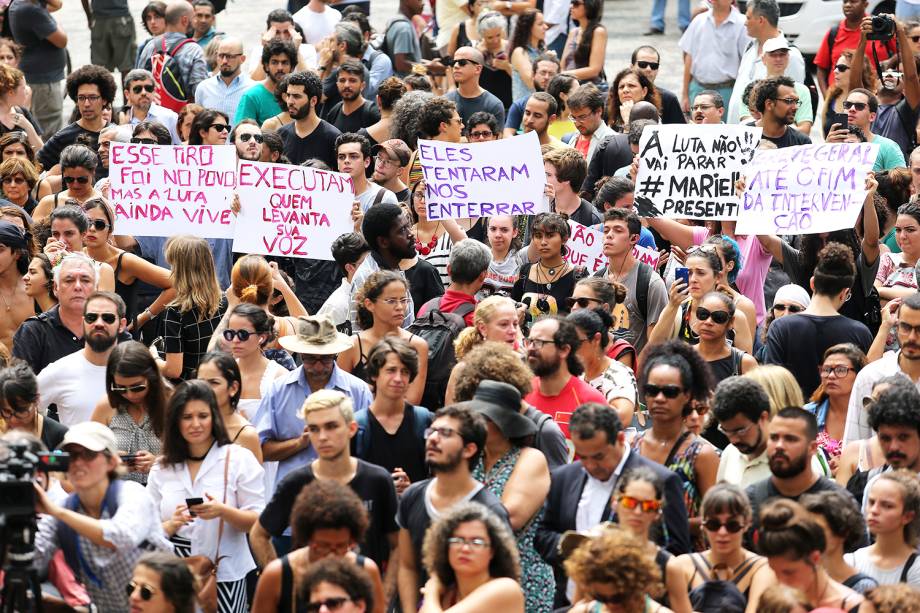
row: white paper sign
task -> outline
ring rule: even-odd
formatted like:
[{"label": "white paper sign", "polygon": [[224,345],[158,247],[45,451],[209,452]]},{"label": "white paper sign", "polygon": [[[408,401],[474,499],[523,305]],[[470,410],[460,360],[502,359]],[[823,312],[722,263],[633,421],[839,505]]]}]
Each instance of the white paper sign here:
[{"label": "white paper sign", "polygon": [[603,233],[596,229],[581,224],[569,219],[571,234],[566,244],[567,251],[564,257],[566,261],[575,266],[584,266],[593,273],[605,267],[609,261],[603,253]]},{"label": "white paper sign", "polygon": [[662,216],[672,218],[715,219],[737,219],[741,202],[735,192],[735,182],[741,175],[742,168],[751,158],[760,139],[762,128],[723,124],[707,125],[650,125],[644,129],[639,146],[640,160],[636,179],[635,198],[637,212],[644,217]]},{"label": "white paper sign", "polygon": [[236,185],[236,154],[233,145],[207,146],[181,146],[120,143],[112,141],[110,151],[110,201],[114,208],[117,234],[165,237],[181,234],[190,234],[205,238],[229,238],[233,236],[234,217],[230,209],[232,195]]},{"label": "white paper sign", "polygon": [[642,246],[636,244],[633,249],[633,256],[638,260],[656,269],[657,269],[660,258],[660,253],[654,249]]},{"label": "white paper sign", "polygon": [[789,235],[827,232],[854,227],[866,197],[865,177],[872,169],[879,150],[879,146],[867,143],[824,143],[769,150],[759,150],[745,170],[746,187],[736,228],[738,234],[774,234]]},{"label": "white paper sign", "polygon": [[351,207],[355,199],[352,179],[348,175],[298,166],[245,161],[240,161],[238,173],[238,187],[241,209],[237,222],[233,248],[234,252],[332,260],[331,245],[338,236],[354,231],[354,224],[351,218]]},{"label": "white paper sign", "polygon": [[522,135],[496,141],[476,143],[452,143],[437,141],[419,140],[418,156],[422,167],[426,184],[426,196],[427,216],[429,220],[474,218],[498,215],[533,215],[550,210],[544,195],[545,174],[538,136],[532,132]]}]

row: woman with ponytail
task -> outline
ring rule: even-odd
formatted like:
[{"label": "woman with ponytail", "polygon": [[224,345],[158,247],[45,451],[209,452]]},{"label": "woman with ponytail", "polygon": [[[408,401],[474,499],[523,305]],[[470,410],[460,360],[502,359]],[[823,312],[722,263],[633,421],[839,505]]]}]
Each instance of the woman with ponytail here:
[{"label": "woman with ponytail", "polygon": [[[587,309],[601,308],[611,315],[612,321],[618,305],[623,305],[627,295],[627,289],[625,285],[611,280],[605,277],[591,276],[578,281],[571,297],[567,299],[570,311],[574,312],[581,309]],[[623,339],[617,339],[609,332],[610,337],[606,351],[607,356],[618,361],[633,370],[636,366],[636,355],[635,346]],[[625,310],[625,305],[619,308]]]}]

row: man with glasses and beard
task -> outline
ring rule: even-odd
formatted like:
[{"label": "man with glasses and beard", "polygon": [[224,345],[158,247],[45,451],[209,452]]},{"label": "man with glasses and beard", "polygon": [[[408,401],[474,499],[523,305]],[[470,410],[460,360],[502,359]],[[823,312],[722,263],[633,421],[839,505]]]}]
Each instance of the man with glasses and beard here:
[{"label": "man with glasses and beard", "polygon": [[766,449],[771,476],[746,487],[746,493],[751,503],[753,518],[752,527],[745,537],[748,549],[755,541],[754,534],[759,524],[759,510],[767,501],[779,497],[796,501],[804,494],[812,494],[830,490],[846,492],[844,488],[814,470],[812,462],[818,449],[817,440],[818,428],[815,415],[799,407],[786,407],[777,412],[769,423]]},{"label": "man with glasses and beard", "polygon": [[244,119],[237,124],[231,132],[229,142],[235,145],[238,158],[242,160],[255,161],[260,161],[262,152],[264,138],[261,130],[258,124],[252,119]]},{"label": "man with glasses and beard", "polygon": [[412,484],[401,496],[396,520],[399,526],[399,549],[398,590],[403,613],[414,613],[418,608],[420,589],[427,580],[421,562],[422,543],[428,526],[456,505],[465,502],[477,502],[484,505],[504,521],[509,522],[508,514],[500,500],[479,482],[472,478],[471,473],[485,447],[487,430],[484,418],[471,407],[475,401],[449,405],[437,411],[430,427],[425,430],[425,459],[434,477]]},{"label": "man with glasses and beard", "polygon": [[51,363],[37,375],[42,408],[53,404],[57,406],[58,421],[67,426],[90,420],[96,404],[106,394],[105,381],[107,361],[120,335],[128,325],[125,316],[126,306],[121,297],[111,292],[94,292],[87,297],[83,311],[83,337],[86,345],[82,349]]},{"label": "man with glasses and beard", "polygon": [[275,97],[277,85],[293,70],[297,63],[297,48],[293,42],[279,38],[274,38],[262,49],[261,64],[266,77],[245,91],[241,97],[236,112],[236,120],[253,119],[261,126],[265,121],[281,113],[282,109]]},{"label": "man with glasses and beard", "polygon": [[177,131],[177,113],[154,102],[153,97],[155,86],[152,73],[144,69],[133,69],[125,76],[124,91],[127,105],[118,115],[118,123],[134,125],[147,121],[155,121],[160,123],[168,129],[172,138],[172,144],[181,144]]},{"label": "man with glasses and beard", "polygon": [[252,81],[250,77],[242,72],[242,66],[246,60],[241,39],[231,37],[224,37],[220,42],[217,55],[218,63],[218,72],[213,76],[201,82],[195,92],[195,102],[207,109],[214,109],[227,115],[232,126],[236,124],[236,113],[242,94],[252,86]]},{"label": "man with glasses and beard", "polygon": [[292,121],[278,130],[284,142],[284,153],[292,164],[298,165],[309,159],[319,159],[330,168],[337,168],[335,144],[336,140],[341,133],[337,128],[319,117],[315,111],[322,95],[322,83],[314,72],[295,72],[285,77],[287,109]]}]

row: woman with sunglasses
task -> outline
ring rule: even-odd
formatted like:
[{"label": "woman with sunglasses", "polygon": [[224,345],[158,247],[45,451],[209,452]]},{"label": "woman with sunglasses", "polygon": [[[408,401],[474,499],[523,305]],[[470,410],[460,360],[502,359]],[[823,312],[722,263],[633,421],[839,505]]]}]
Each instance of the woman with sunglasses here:
[{"label": "woman with sunglasses", "polygon": [[177,134],[182,144],[190,144],[189,142],[192,132],[191,126],[198,114],[205,110],[203,106],[193,103],[185,105],[178,113],[176,128]]},{"label": "woman with sunglasses", "polygon": [[[82,204],[90,225],[84,239],[85,245],[84,252],[95,261],[107,264],[113,269],[115,291],[126,303],[126,320],[137,329],[141,328],[163,311],[176,295],[170,280],[170,271],[156,265],[134,254],[116,247],[113,240],[115,233],[113,212],[108,202],[102,198],[91,198]],[[140,313],[138,313],[138,296],[139,282],[146,283],[162,290],[156,300]]]},{"label": "woman with sunglasses", "polygon": [[157,121],[142,121],[133,126],[130,142],[134,144],[163,145],[172,145],[172,136],[165,125]]},{"label": "woman with sunglasses", "polygon": [[68,428],[38,411],[38,382],[30,367],[24,362],[15,362],[9,366],[0,369],[0,432],[7,432],[17,430],[28,432],[39,438],[47,449],[55,449],[63,440]]},{"label": "woman with sunglasses", "polygon": [[424,597],[419,613],[459,613],[463,611],[499,611],[513,613],[523,613],[525,609],[525,597],[519,582],[521,574],[518,550],[510,530],[498,517],[481,504],[474,502],[464,502],[454,507],[431,525],[425,536],[422,551],[424,566],[430,577],[422,590]]},{"label": "woman with sunglasses", "polygon": [[622,424],[632,424],[635,409],[638,403],[637,387],[634,373],[630,368],[607,356],[607,347],[610,338],[609,331],[613,321],[609,313],[602,308],[592,310],[580,309],[569,314],[566,318],[576,326],[581,343],[576,353],[585,370],[581,377],[604,396],[611,407],[615,409]]},{"label": "woman with sunglasses", "polygon": [[843,438],[850,396],[857,374],[868,362],[862,350],[851,343],[841,343],[830,347],[824,353],[822,362],[819,367],[821,382],[804,408],[816,416],[819,430],[817,442],[830,464],[831,475],[835,473],[840,455],[843,448]]},{"label": "woman with sunglasses", "polygon": [[[620,283],[614,282],[605,277],[592,276],[579,280],[576,284],[571,297],[566,300],[571,313],[584,309],[592,309],[601,308],[612,316],[617,307],[625,302],[627,291],[626,287]],[[611,358],[620,362],[631,369],[635,368],[636,360],[636,351],[632,344],[623,339],[617,339],[609,332],[609,341],[607,345],[606,355]]]},{"label": "woman with sunglasses", "polygon": [[29,263],[27,271],[23,278],[26,294],[34,300],[36,315],[49,310],[58,303],[53,287],[53,273],[51,263],[48,257],[44,253],[35,255]]},{"label": "woman with sunglasses", "polygon": [[410,186],[411,192],[410,218],[413,223],[412,233],[415,238],[415,246],[419,258],[427,261],[437,269],[442,283],[445,288],[451,283],[447,271],[448,258],[453,245],[467,238],[466,232],[452,219],[446,219],[431,221],[427,219],[426,196],[426,182],[422,180]]},{"label": "woman with sunglasses", "polygon": [[106,368],[106,396],[99,401],[90,419],[108,426],[115,434],[119,450],[130,471],[125,478],[146,484],[149,472],[160,450],[166,422],[166,408],[169,392],[147,347],[135,340],[117,344],[110,355]]},{"label": "woman with sunglasses", "polygon": [[227,143],[231,126],[228,116],[220,111],[212,109],[205,109],[196,115],[190,126],[188,141],[188,145],[222,145]]},{"label": "woman with sunglasses", "polygon": [[393,271],[382,270],[372,274],[358,291],[355,296],[359,324],[362,330],[354,335],[352,349],[339,354],[337,362],[339,368],[367,382],[367,356],[376,343],[386,337],[393,336],[406,341],[417,351],[419,358],[419,373],[410,385],[406,395],[406,401],[417,405],[421,401],[427,376],[428,360],[428,345],[425,340],[409,332],[401,327],[408,306],[406,279],[400,274]]},{"label": "woman with sunglasses", "polygon": [[691,534],[695,535],[697,548],[702,548],[700,509],[702,499],[716,481],[719,459],[716,449],[704,439],[688,430],[684,420],[694,410],[691,402],[708,403],[712,388],[712,373],[699,353],[682,341],[672,340],[649,350],[642,372],[642,392],[652,423],[651,428],[637,434],[631,445],[633,451],[676,472],[683,482],[685,501],[689,514]]},{"label": "woman with sunglasses", "polygon": [[257,431],[249,419],[238,411],[242,386],[241,375],[237,362],[232,355],[219,351],[206,353],[199,364],[196,375],[198,379],[205,381],[213,390],[231,443],[237,444],[250,450],[255,458],[262,463],[262,452]]},{"label": "woman with sunglasses", "polygon": [[33,165],[23,158],[12,158],[0,163],[0,185],[4,197],[12,203],[31,215],[38,203],[32,196],[32,191],[40,178]]},{"label": "woman with sunglasses", "polygon": [[[89,231],[89,220],[86,214],[78,204],[68,204],[54,210],[50,216],[51,235],[46,244],[43,251],[54,267],[69,253],[85,253],[85,240]],[[97,291],[114,291],[116,286],[114,271],[110,265],[104,262],[94,261],[98,281],[96,287]]]},{"label": "woman with sunglasses", "polygon": [[777,582],[800,590],[815,608],[826,607],[845,610],[849,613],[869,613],[875,610],[862,595],[832,578],[821,563],[826,546],[825,533],[820,523],[798,503],[790,499],[776,498],[761,509],[758,546],[762,555],[766,556]]},{"label": "woman with sunglasses", "polygon": [[[854,49],[849,49],[842,52],[838,58],[834,67],[835,77],[834,81],[826,93],[821,122],[824,137],[827,138],[835,122],[835,115],[847,113],[842,104],[848,98],[850,82],[849,72],[854,53]],[[864,86],[874,92],[876,76],[871,62],[863,62],[863,72],[862,81]]]},{"label": "woman with sunglasses", "polygon": [[170,553],[147,553],[136,563],[131,580],[126,587],[129,599],[131,613],[196,613],[196,581],[187,564],[181,559]]},{"label": "woman with sunglasses", "polygon": [[52,211],[66,204],[68,200],[74,200],[77,205],[81,204],[92,197],[100,197],[101,193],[94,188],[95,174],[99,161],[96,152],[84,145],[74,144],[65,148],[61,154],[60,161],[63,191],[43,197],[33,211],[33,218],[38,221],[48,218]]},{"label": "woman with sunglasses", "polygon": [[792,283],[780,287],[774,296],[773,304],[768,313],[760,332],[760,345],[755,354],[757,361],[762,363],[765,357],[767,333],[771,324],[776,320],[785,316],[802,312],[809,306],[811,298],[807,291],[802,286]]},{"label": "woman with sunglasses", "polygon": [[713,375],[713,380],[716,385],[727,377],[743,374],[757,367],[757,361],[749,354],[731,345],[728,339],[728,333],[733,327],[737,313],[735,304],[730,297],[721,292],[713,291],[704,295],[696,309],[698,342],[694,347],[708,364]]},{"label": "woman with sunglasses", "polygon": [[206,381],[194,380],[180,383],[169,402],[162,454],[150,472],[147,489],[154,501],[157,517],[179,556],[204,555],[213,561],[222,558],[217,571],[218,613],[230,613],[247,610],[246,575],[256,567],[247,542],[248,533],[264,506],[263,470],[260,464],[248,449],[231,443],[214,393]]},{"label": "woman with sunglasses", "polygon": [[676,560],[685,594],[689,593],[689,597],[680,598],[680,602],[672,601],[671,606],[679,613],[689,613],[693,610],[708,610],[700,607],[704,600],[707,583],[715,581],[727,581],[732,583],[746,602],[746,611],[753,613],[757,609],[760,596],[775,580],[766,559],[744,548],[742,544],[744,533],[752,523],[752,510],[747,496],[738,486],[726,483],[718,483],[704,497],[702,505],[703,530],[710,548],[705,551],[681,555]]}]

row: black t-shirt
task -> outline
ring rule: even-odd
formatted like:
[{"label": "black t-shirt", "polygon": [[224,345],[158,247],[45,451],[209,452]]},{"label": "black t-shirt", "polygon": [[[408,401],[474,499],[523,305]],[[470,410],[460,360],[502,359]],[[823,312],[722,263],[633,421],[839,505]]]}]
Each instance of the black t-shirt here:
[{"label": "black t-shirt", "polygon": [[99,132],[97,132],[85,129],[75,122],[64,127],[46,140],[44,146],[37,152],[37,158],[45,169],[49,169],[59,162],[61,153],[66,147],[76,143],[78,136],[82,134],[88,136],[90,143],[87,145],[94,151],[98,150],[98,146]]},{"label": "black t-shirt", "polygon": [[[391,474],[380,467],[358,459],[356,473],[349,485],[362,501],[368,512],[370,521],[364,542],[361,546],[361,553],[372,559],[379,565],[385,564],[389,556],[388,535],[399,531],[395,521],[397,506],[396,492]],[[279,483],[271,499],[259,517],[259,521],[263,528],[273,536],[280,537],[289,526],[292,507],[301,490],[315,480],[311,463],[290,472]],[[293,548],[305,545],[294,543]]]},{"label": "black t-shirt", "polygon": [[393,193],[396,197],[398,202],[408,202],[411,195],[410,189],[408,187],[404,189]]},{"label": "black t-shirt", "polygon": [[320,120],[316,128],[303,139],[298,136],[295,129],[296,122],[292,122],[281,127],[278,131],[284,143],[284,154],[293,164],[298,165],[309,159],[315,158],[321,160],[333,170],[337,169],[335,149],[335,140],[341,133],[337,128],[324,120]]},{"label": "black t-shirt", "polygon": [[805,398],[809,398],[820,383],[818,367],[827,348],[838,343],[852,343],[867,353],[874,337],[864,324],[842,315],[830,316],[820,316],[801,313],[783,317],[774,321],[770,326],[768,331],[764,363],[784,366],[793,374],[801,387]]},{"label": "black t-shirt", "polygon": [[777,138],[767,136],[765,134],[761,137],[772,142],[778,147],[776,148],[782,148],[812,143],[809,137],[798,130],[787,125],[784,135]]},{"label": "black t-shirt", "polygon": [[[20,107],[15,107],[15,110],[23,115],[28,122],[33,126],[39,136],[43,134],[42,128],[29,111],[28,109]],[[0,136],[12,132],[26,132],[23,128],[16,126],[9,128],[1,122],[0,124]]]},{"label": "black t-shirt", "polygon": [[344,101],[341,101],[332,107],[326,115],[325,120],[329,122],[343,133],[357,133],[361,128],[365,128],[372,125],[380,120],[380,112],[376,105],[373,101],[366,100],[362,106],[357,110],[347,115],[344,112]]},{"label": "black t-shirt", "polygon": [[662,107],[661,112],[661,124],[682,124],[686,123],[686,118],[680,106],[680,102],[674,93],[666,89],[658,87],[658,91],[660,95]]},{"label": "black t-shirt", "polygon": [[68,429],[68,427],[45,415],[43,419],[41,438],[42,443],[50,450],[54,450],[61,444]]},{"label": "black t-shirt", "polygon": [[528,314],[532,316],[536,315],[535,310],[539,310],[541,315],[550,314],[566,314],[570,311],[565,299],[572,295],[576,282],[588,275],[584,267],[574,267],[554,281],[548,284],[535,282],[528,277],[532,264],[524,264],[520,269],[519,278],[514,284],[511,291],[511,298],[517,302],[523,302],[529,305]]},{"label": "black t-shirt", "polygon": [[419,257],[414,266],[403,271],[409,283],[410,292],[416,312],[420,309],[423,304],[436,297],[443,295],[445,290],[440,275],[435,267],[425,259]]},{"label": "black t-shirt", "polygon": [[382,426],[371,411],[367,413],[370,443],[366,453],[362,459],[385,469],[392,474],[393,470],[398,466],[404,470],[412,483],[423,480],[430,476],[425,460],[425,441],[418,437],[414,410],[411,405],[407,405],[404,412],[404,417],[397,431],[391,435]]}]

